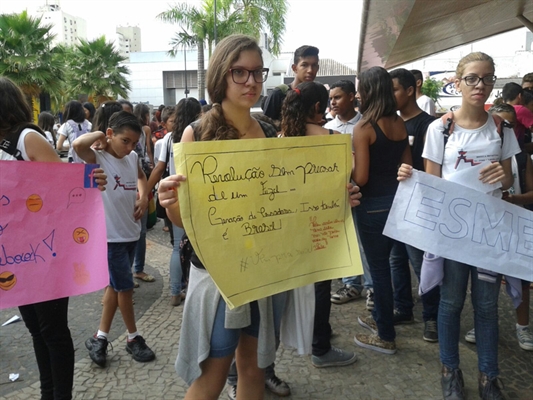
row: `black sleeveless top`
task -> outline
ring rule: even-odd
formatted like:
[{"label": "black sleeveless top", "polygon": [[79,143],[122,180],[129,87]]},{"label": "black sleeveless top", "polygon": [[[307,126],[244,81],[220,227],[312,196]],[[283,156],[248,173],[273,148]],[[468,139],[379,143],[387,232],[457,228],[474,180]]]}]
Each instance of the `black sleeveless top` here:
[{"label": "black sleeveless top", "polygon": [[369,175],[367,184],[360,188],[363,197],[379,197],[383,196],[394,195],[398,186],[397,173],[401,158],[408,144],[408,138],[398,141],[394,141],[387,138],[381,129],[376,123],[371,123],[376,133],[376,140],[369,148]]},{"label": "black sleeveless top", "polygon": [[[271,124],[264,122],[260,120],[257,120],[259,123],[264,133],[266,138],[273,138],[277,137],[277,133],[275,128]],[[191,246],[190,261],[195,266],[198,268],[205,269],[202,262],[198,257],[195,251],[193,246]],[[200,133],[198,128],[199,126],[199,121],[196,121],[191,124],[194,132],[195,141],[200,141]],[[182,240],[187,238],[187,232],[183,236]],[[175,240],[179,240],[176,237]]]}]

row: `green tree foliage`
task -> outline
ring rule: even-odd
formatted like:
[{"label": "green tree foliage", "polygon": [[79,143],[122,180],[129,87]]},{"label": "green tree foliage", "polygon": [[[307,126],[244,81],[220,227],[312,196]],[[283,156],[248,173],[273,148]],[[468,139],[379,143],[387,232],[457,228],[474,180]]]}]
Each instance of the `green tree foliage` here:
[{"label": "green tree foliage", "polygon": [[439,96],[440,91],[443,86],[443,83],[432,78],[429,78],[425,79],[422,85],[421,90],[422,94],[423,94],[431,98],[434,102],[438,102]]},{"label": "green tree foliage", "polygon": [[130,73],[129,68],[120,64],[126,61],[114,48],[112,43],[106,41],[105,37],[103,36],[91,41],[80,40],[80,43],[69,49],[64,49],[63,54],[67,68],[66,77],[68,94],[72,97],[81,94],[86,94],[91,102],[98,104],[116,96],[127,97],[130,89],[130,84],[127,77]]},{"label": "green tree foliage", "polygon": [[50,34],[51,25],[41,25],[41,18],[29,17],[26,11],[19,14],[0,14],[0,75],[6,76],[14,82],[29,96],[36,96],[43,92],[52,93],[61,89],[64,70],[61,60],[57,55],[51,44],[54,36]]},{"label": "green tree foliage", "polygon": [[247,34],[258,38],[262,30],[270,34],[271,39],[268,44],[269,50],[275,55],[279,54],[282,41],[282,36],[285,30],[285,22],[284,17],[287,10],[287,0],[279,0],[203,0],[199,7],[191,6],[185,3],[179,3],[173,6],[168,10],[158,15],[158,19],[178,25],[180,29],[172,39],[170,43],[172,47],[168,54],[174,55],[180,50],[186,47],[196,47],[198,51],[198,94],[201,99],[205,98],[205,59],[204,50],[207,45],[209,56],[215,43],[215,1],[216,1],[216,35],[218,40],[235,33]]}]

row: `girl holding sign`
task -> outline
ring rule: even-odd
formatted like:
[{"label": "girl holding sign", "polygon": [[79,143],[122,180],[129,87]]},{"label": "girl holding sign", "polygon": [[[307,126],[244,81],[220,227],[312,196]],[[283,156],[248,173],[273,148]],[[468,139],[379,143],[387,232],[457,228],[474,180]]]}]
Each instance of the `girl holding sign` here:
[{"label": "girl holding sign", "polygon": [[[275,360],[275,331],[274,314],[280,312],[272,302],[272,297],[259,300],[233,310],[228,310],[213,281],[197,256],[193,252],[187,299],[185,304],[176,369],[178,373],[190,386],[185,399],[217,399],[223,389],[232,360],[235,355],[239,377],[236,395],[238,399],[250,400],[263,398],[265,387],[264,369]],[[260,122],[250,116],[250,109],[258,100],[269,70],[263,67],[262,52],[254,39],[241,35],[232,35],[221,41],[214,50],[206,77],[208,93],[213,103],[212,109],[205,114],[200,121],[186,128],[181,142],[221,140],[234,140],[263,138],[277,135],[274,129]],[[180,175],[173,175],[161,181],[158,191],[161,205],[167,209],[167,213],[174,225],[183,226],[175,189],[186,179]],[[351,197],[353,206],[359,197],[356,189],[350,189],[354,193]]]},{"label": "girl holding sign", "polygon": [[[513,182],[511,167],[511,158],[520,151],[513,129],[503,128],[500,136],[496,122],[486,111],[484,107],[496,80],[494,63],[492,57],[480,52],[471,53],[460,60],[456,70],[455,86],[462,95],[462,107],[452,115],[454,126],[446,142],[444,137],[445,123],[442,119],[435,120],[428,128],[423,156],[426,160],[426,172],[448,180],[456,173],[475,166],[486,160],[492,161],[490,165],[480,169],[478,179],[485,183],[493,184],[501,182],[503,191],[510,188]],[[475,331],[478,355],[479,381],[478,387],[480,397],[484,399],[504,399],[498,380],[498,298],[502,276],[498,274],[492,282],[480,278],[477,268],[452,260],[445,259],[444,265],[438,323],[440,354],[442,369],[441,381],[444,398],[465,399],[463,376],[459,366],[460,317],[468,288],[469,276],[471,280],[471,295],[474,312]],[[412,166],[403,164],[398,171],[398,180],[404,180],[412,175]],[[492,195],[501,197],[501,189],[496,189]]]},{"label": "girl holding sign", "polygon": [[[193,254],[191,258],[192,264],[189,281],[188,298],[185,304],[178,356],[176,363],[177,372],[190,386],[185,399],[218,399],[225,383],[232,360],[236,357],[238,374],[237,399],[259,399],[263,397],[265,383],[263,369],[272,363],[275,357],[275,346],[268,346],[276,341],[270,297],[236,309],[242,312],[245,306],[252,322],[231,324],[227,317],[232,311],[228,310],[214,283],[197,256]],[[208,92],[213,104],[212,109],[204,115],[200,122],[186,128],[183,133],[182,142],[205,140],[230,140],[264,138],[273,135],[250,115],[250,109],[257,102],[269,70],[263,67],[262,53],[254,39],[240,35],[233,35],[221,41],[214,50],[206,78]],[[173,175],[159,183],[160,204],[167,208],[168,216],[175,225],[182,226],[175,190],[184,177]],[[258,339],[260,330],[268,334]]]},{"label": "girl holding sign", "polygon": [[[19,307],[22,318],[32,337],[40,378],[42,399],[71,399],[74,373],[74,348],[68,324],[68,297],[32,304],[27,304]],[[26,96],[11,80],[0,76],[0,140],[2,144],[0,152],[0,160],[17,160],[47,162],[62,162],[53,148],[47,141],[44,134],[40,128],[32,124],[32,110],[26,100]],[[95,169],[95,178],[100,190],[104,190],[107,183],[106,176],[101,169]],[[16,143],[14,150],[3,146],[9,143]],[[19,231],[20,236],[25,234]]]}]

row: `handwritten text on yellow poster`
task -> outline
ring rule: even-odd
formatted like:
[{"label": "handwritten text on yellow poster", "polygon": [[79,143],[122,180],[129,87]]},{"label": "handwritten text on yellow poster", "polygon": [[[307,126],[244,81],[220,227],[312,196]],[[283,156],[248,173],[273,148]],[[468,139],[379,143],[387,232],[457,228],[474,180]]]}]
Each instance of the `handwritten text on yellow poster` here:
[{"label": "handwritten text on yellow poster", "polygon": [[352,164],[351,142],[349,134],[314,137],[218,141],[175,144],[174,155],[177,173],[185,175],[188,179],[179,189],[178,196],[185,230],[198,256],[208,271],[230,307],[238,306],[260,298],[322,280],[362,274],[359,251],[346,186],[349,181]]}]

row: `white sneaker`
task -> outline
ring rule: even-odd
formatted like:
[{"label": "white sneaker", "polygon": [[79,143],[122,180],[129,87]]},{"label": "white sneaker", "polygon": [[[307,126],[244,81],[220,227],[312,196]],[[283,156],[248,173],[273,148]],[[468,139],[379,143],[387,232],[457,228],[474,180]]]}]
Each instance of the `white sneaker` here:
[{"label": "white sneaker", "polygon": [[465,340],[470,343],[474,344],[476,343],[475,330],[476,329],[471,329],[470,332],[469,330],[465,336]]},{"label": "white sneaker", "polygon": [[374,293],[373,289],[367,289],[366,310],[372,311],[374,308]]},{"label": "white sneaker", "polygon": [[524,350],[529,351],[533,351],[533,334],[528,327],[522,329],[518,328],[517,329],[517,336],[519,344],[520,347]]},{"label": "white sneaker", "polygon": [[354,287],[345,285],[339,289],[331,296],[330,301],[335,304],[343,304],[353,300],[355,300],[361,297],[361,293]]},{"label": "white sneaker", "polygon": [[227,389],[228,398],[231,400],[236,400],[236,396],[237,386],[235,385],[229,385]]}]

